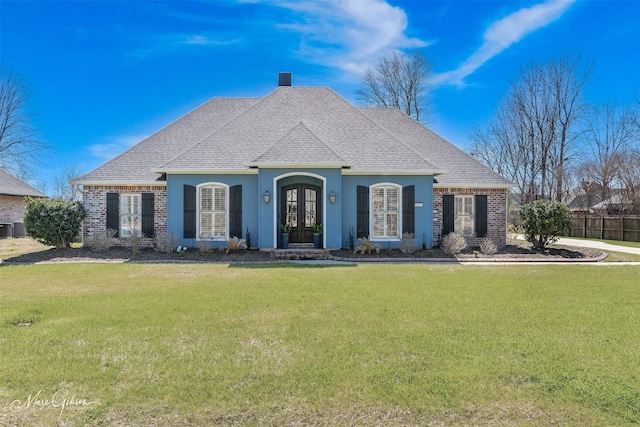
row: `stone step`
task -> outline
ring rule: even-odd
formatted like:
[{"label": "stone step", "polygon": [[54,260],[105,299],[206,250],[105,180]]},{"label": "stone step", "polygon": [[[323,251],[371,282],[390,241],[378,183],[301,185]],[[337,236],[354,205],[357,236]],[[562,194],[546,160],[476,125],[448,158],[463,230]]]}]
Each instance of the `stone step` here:
[{"label": "stone step", "polygon": [[330,255],[328,251],[321,249],[291,248],[289,249],[276,249],[271,252],[271,257],[275,259],[282,260],[317,260],[330,259]]}]

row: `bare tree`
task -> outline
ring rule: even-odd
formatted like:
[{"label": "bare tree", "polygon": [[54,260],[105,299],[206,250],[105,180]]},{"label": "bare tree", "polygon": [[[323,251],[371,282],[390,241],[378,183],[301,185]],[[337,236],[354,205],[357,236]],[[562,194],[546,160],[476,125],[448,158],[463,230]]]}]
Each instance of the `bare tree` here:
[{"label": "bare tree", "polygon": [[[585,136],[585,140],[590,150],[587,161],[583,162],[580,169],[583,180],[597,184],[601,188],[603,201],[609,199],[612,194],[612,189],[616,187],[623,188],[620,173],[621,169],[628,159],[633,157],[633,145],[638,133],[633,124],[633,116],[631,110],[617,108],[611,102],[602,107],[594,107],[588,116]],[[629,177],[633,176],[632,169],[628,169]]]},{"label": "bare tree", "polygon": [[83,173],[79,166],[75,164],[62,166],[61,174],[54,178],[53,185],[54,197],[72,201],[81,201],[81,193],[80,185],[69,182],[82,175]]},{"label": "bare tree", "polygon": [[28,96],[28,89],[23,79],[13,72],[6,72],[0,69],[0,167],[17,174],[24,174],[37,160],[37,155],[46,145],[38,138],[38,134],[32,126],[30,121],[31,117],[25,108]]},{"label": "bare tree", "polygon": [[523,204],[539,198],[563,201],[566,197],[567,171],[576,155],[575,142],[579,132],[577,126],[578,121],[585,112],[585,104],[581,97],[590,73],[588,67],[582,66],[580,58],[564,57],[550,60],[545,63],[532,64],[520,70],[519,79],[511,84],[510,91],[496,111],[494,118],[485,129],[475,129],[470,136],[473,142],[472,152],[474,156],[516,183],[521,194]]},{"label": "bare tree", "polygon": [[429,83],[431,67],[428,61],[421,53],[414,51],[410,56],[394,51],[391,55],[380,59],[375,69],[366,70],[360,87],[356,93],[361,102],[367,105],[398,108],[418,121],[426,122],[428,109],[428,93],[431,89]]}]

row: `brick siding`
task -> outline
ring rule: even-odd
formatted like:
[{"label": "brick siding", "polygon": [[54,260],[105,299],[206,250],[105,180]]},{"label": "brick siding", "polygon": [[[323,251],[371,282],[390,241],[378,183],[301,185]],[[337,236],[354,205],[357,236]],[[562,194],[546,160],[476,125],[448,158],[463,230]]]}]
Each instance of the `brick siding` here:
[{"label": "brick siding", "polygon": [[22,222],[27,210],[27,206],[23,196],[0,195],[0,223],[5,223]]},{"label": "brick siding", "polygon": [[[83,241],[97,233],[106,231],[106,227],[107,193],[134,193],[132,194],[150,193],[154,193],[154,229],[157,234],[161,235],[166,234],[167,229],[166,212],[166,186],[140,185],[138,186],[83,186],[83,203],[87,213],[83,223]],[[126,239],[118,239],[118,244],[122,245],[126,245]],[[150,244],[152,239],[147,239],[146,244]]]},{"label": "brick siding", "polygon": [[[499,189],[451,188],[444,188],[434,187],[434,215],[433,228],[434,238],[436,241],[442,232],[443,216],[443,195],[449,194],[460,195],[487,195],[487,237],[492,239],[499,247],[506,245],[507,194],[507,189]],[[474,237],[467,239],[470,246],[478,246],[481,239]]]}]

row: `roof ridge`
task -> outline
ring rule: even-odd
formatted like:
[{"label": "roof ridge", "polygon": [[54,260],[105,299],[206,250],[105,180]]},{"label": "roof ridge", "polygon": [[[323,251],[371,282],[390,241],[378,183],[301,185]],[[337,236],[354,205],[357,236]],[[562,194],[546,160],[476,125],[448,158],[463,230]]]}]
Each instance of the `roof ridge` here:
[{"label": "roof ridge", "polygon": [[[280,87],[277,87],[265,96],[261,98],[248,98],[251,99],[257,99],[258,101],[248,108],[237,115],[232,119],[228,121],[223,125],[217,129],[208,134],[195,143],[190,146],[186,148],[178,154],[167,161],[163,164],[158,166],[161,168],[173,162],[180,157],[192,149],[195,148],[211,136],[227,127],[244,115],[260,105],[267,99],[274,95]],[[238,99],[236,98],[230,98],[233,99]]]}]

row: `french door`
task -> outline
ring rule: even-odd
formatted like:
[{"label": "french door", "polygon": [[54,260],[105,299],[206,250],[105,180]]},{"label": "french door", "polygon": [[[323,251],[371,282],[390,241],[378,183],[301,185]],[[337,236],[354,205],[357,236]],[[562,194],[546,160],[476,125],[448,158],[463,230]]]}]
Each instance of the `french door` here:
[{"label": "french door", "polygon": [[321,221],[321,188],[310,184],[294,184],[282,188],[282,194],[281,198],[282,202],[281,208],[282,222],[287,223],[291,225],[291,231],[289,241],[291,243],[313,243],[313,232],[312,227]]}]

